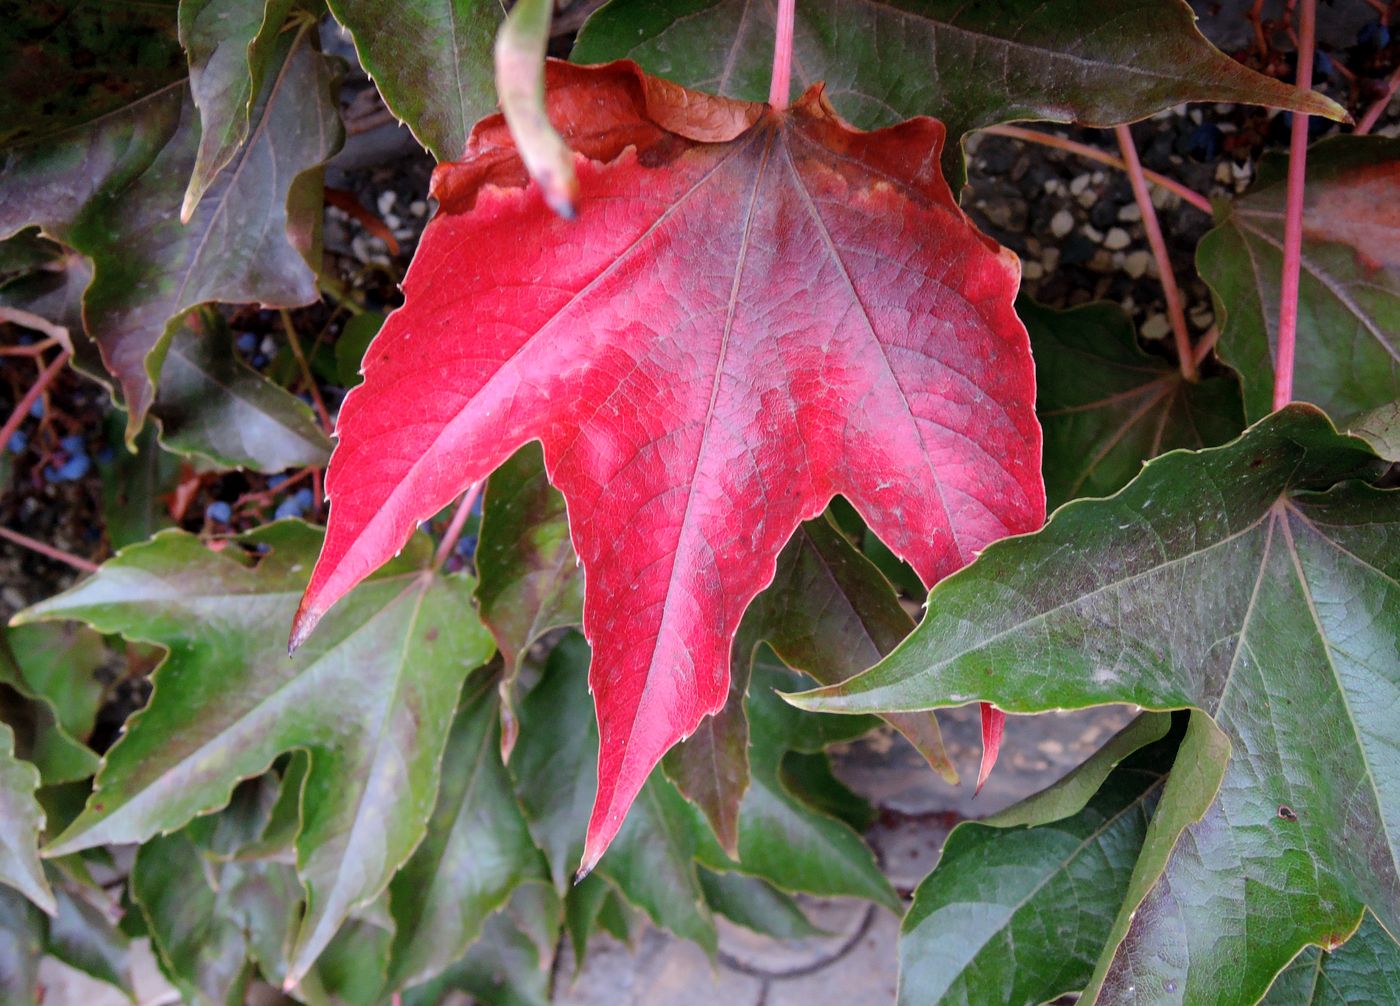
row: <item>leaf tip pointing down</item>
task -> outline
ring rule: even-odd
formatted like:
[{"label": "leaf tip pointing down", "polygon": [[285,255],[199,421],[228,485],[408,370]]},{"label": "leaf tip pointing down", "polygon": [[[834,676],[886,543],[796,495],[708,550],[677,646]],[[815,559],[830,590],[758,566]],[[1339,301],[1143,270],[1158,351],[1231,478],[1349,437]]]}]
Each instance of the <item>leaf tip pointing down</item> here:
[{"label": "leaf tip pointing down", "polygon": [[1005,723],[1005,713],[984,701],[980,706],[981,717],[982,753],[974,797],[980,792],[989,777],[998,757]]}]

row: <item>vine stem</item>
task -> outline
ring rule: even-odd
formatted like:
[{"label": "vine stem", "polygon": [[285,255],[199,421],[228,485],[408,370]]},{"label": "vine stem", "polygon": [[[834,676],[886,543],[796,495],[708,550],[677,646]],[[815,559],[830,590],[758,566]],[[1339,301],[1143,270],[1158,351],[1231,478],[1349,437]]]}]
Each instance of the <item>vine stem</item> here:
[{"label": "vine stem", "polygon": [[18,429],[35,401],[39,399],[70,358],[71,354],[65,350],[42,370],[35,382],[20,400],[0,430],[0,450],[4,450],[14,432]]},{"label": "vine stem", "polygon": [[1143,226],[1157,264],[1182,376],[1186,381],[1195,382],[1198,378],[1198,369],[1186,322],[1180,291],[1177,285],[1166,245],[1131,133],[1128,125],[1118,125],[1115,129],[1136,201],[1141,211]]},{"label": "vine stem", "polygon": [[[980,132],[1024,141],[1066,151],[1125,172],[1129,171],[1128,165],[1123,159],[1103,150],[1054,134],[1041,132],[1010,125],[995,125],[982,128]],[[1211,204],[1205,196],[1169,177],[1144,167],[1142,172],[1147,181],[1171,192],[1193,207],[1208,215],[1214,213]]]},{"label": "vine stem", "polygon": [[470,515],[472,509],[483,487],[483,480],[471,484],[463,494],[447,530],[434,555],[433,570],[441,568],[450,556]]},{"label": "vine stem", "polygon": [[327,435],[334,435],[334,426],[301,345],[289,312],[285,309],[279,309],[281,322],[300,371],[303,383],[312,399],[315,410]]},{"label": "vine stem", "polygon": [[1400,88],[1400,66],[1398,66],[1387,80],[1383,94],[1369,107],[1357,124],[1352,135],[1366,135],[1374,126]]},{"label": "vine stem", "polygon": [[788,106],[791,83],[792,50],[795,16],[795,0],[779,0],[775,39],[773,64],[768,104],[775,110],[782,111]]},{"label": "vine stem", "polygon": [[51,559],[62,562],[81,571],[91,573],[98,571],[98,565],[88,560],[37,540],[28,536],[4,527],[0,527],[0,537]]},{"label": "vine stem", "polygon": [[[1302,223],[1309,117],[1295,110],[1293,114],[1287,181],[1287,192],[1285,212],[1283,261],[1274,380],[1273,408],[1277,411],[1292,400],[1298,307],[1302,236]],[[1299,41],[1297,57],[1297,88],[1306,91],[1311,89],[1315,41],[1316,0],[1301,0]]]}]

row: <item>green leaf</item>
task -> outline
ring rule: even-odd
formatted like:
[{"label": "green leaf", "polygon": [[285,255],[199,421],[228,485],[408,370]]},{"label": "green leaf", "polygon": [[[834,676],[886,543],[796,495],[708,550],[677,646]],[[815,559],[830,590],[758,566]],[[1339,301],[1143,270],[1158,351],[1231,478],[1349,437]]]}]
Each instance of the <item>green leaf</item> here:
[{"label": "green leaf", "polygon": [[[802,706],[850,711],[927,708],[984,699],[1015,713],[1128,701],[1150,709],[1195,708],[1215,720],[1189,733],[1182,751],[1199,750],[1195,783],[1173,779],[1162,801],[1178,818],[1145,848],[1125,911],[1126,935],[1102,969],[1103,1001],[1254,1003],[1276,975],[1306,944],[1333,945],[1371,908],[1388,930],[1400,930],[1400,773],[1391,714],[1400,691],[1400,494],[1345,480],[1373,476],[1385,467],[1358,440],[1341,437],[1316,409],[1292,405],[1222,448],[1160,457],[1115,497],[1067,504],[1039,533],[993,544],[970,566],[934,588],[925,620],[892,656],[853,681],[796,699]],[[1161,877],[1150,869],[1154,840],[1160,848]]]},{"label": "green leaf", "polygon": [[1128,766],[1115,767],[1125,748],[1164,733],[1171,717],[1149,716],[1145,726],[1119,735],[1089,760],[1074,786],[1054,788],[1010,809],[1004,821],[1041,820],[1033,826],[992,820],[960,823],[947,838],[936,869],[919,885],[902,927],[900,942],[900,1003],[1031,1006],[1083,988],[1089,980],[1130,881],[1135,862],[1169,767],[1174,744],[1166,742]]},{"label": "green leaf", "polygon": [[156,837],[140,847],[131,876],[131,890],[143,916],[166,975],[179,987],[187,1002],[211,1006],[242,1006],[252,959],[260,959],[268,976],[280,979],[286,974],[282,948],[294,935],[300,914],[301,893],[294,868],[289,864],[257,859],[218,861],[202,853],[187,831]]},{"label": "green leaf", "polygon": [[1238,382],[1233,376],[1211,376],[1195,383],[1185,381],[1170,361],[1147,353],[1139,346],[1131,319],[1118,305],[1101,301],[1064,311],[1048,309],[1023,296],[1016,307],[1030,334],[1037,375],[1037,412],[1044,434],[1043,470],[1050,510],[1079,496],[1110,496],[1137,475],[1143,462],[1173,449],[1214,447],[1236,437],[1243,428],[1243,409]]},{"label": "green leaf", "polygon": [[346,321],[334,345],[334,352],[336,367],[336,379],[340,385],[348,389],[358,385],[363,379],[360,369],[365,352],[385,321],[386,316],[377,312],[367,311],[354,315]]},{"label": "green leaf", "polygon": [[187,220],[217,173],[231,161],[248,136],[250,107],[270,67],[276,37],[293,5],[293,0],[180,0],[178,22],[179,36],[189,58],[191,92],[201,120],[200,144],[181,210],[182,219]]},{"label": "green leaf", "polygon": [[[1297,400],[1313,402],[1342,422],[1400,398],[1400,228],[1386,211],[1400,196],[1400,139],[1342,136],[1321,141],[1308,150],[1293,394]],[[1217,209],[1218,225],[1200,241],[1197,256],[1198,269],[1215,294],[1224,314],[1218,353],[1241,374],[1247,413],[1255,421],[1272,409],[1274,348],[1277,336],[1286,194],[1285,157],[1265,158],[1251,192]]]},{"label": "green leaf", "polygon": [[395,988],[429,979],[462,956],[488,919],[523,881],[548,879],[545,861],[533,842],[500,756],[498,708],[494,678],[485,674],[468,686],[446,747],[437,804],[428,825],[427,838],[389,886],[390,910],[396,924],[389,984]]},{"label": "green leaf", "polygon": [[776,939],[791,940],[823,935],[823,931],[812,925],[793,899],[760,879],[733,873],[719,873],[703,868],[698,873],[707,902],[712,910],[753,931]]},{"label": "green leaf", "polygon": [[76,740],[90,737],[106,688],[95,674],[107,658],[105,643],[98,633],[78,625],[32,625],[6,630],[6,641],[25,685],[33,694],[46,700],[53,706],[61,729]]},{"label": "green leaf", "polygon": [[13,1003],[17,1006],[38,1006],[38,966],[43,956],[45,932],[44,916],[31,901],[10,888],[0,885],[0,995],[7,1004]]},{"label": "green leaf", "polygon": [[117,927],[112,916],[112,906],[99,904],[106,897],[101,890],[68,881],[54,884],[58,912],[47,924],[46,952],[70,966],[125,992],[134,999],[128,951],[128,939]]},{"label": "green leaf", "polygon": [[[103,844],[140,842],[226,804],[237,781],[261,774],[277,755],[295,748],[309,751],[312,763],[303,787],[297,851],[298,872],[307,890],[308,909],[291,954],[291,978],[300,978],[350,912],[376,896],[422,838],[437,790],[439,765],[459,690],[467,671],[489,658],[492,642],[470,612],[471,580],[430,574],[428,541],[416,538],[403,555],[353,595],[328,627],[288,659],[280,627],[288,626],[320,543],[320,533],[298,522],[280,522],[233,541],[216,555],[190,535],[172,531],[125,550],[76,588],[21,613],[21,620],[74,618],[131,640],[160,644],[170,653],[154,676],[154,697],[108,754],[87,808],[49,850],[55,855]],[[262,555],[244,559],[244,548]]]},{"label": "green leaf", "polygon": [[34,795],[40,784],[39,772],[32,765],[15,757],[13,732],[8,725],[0,721],[0,882],[15,889],[51,915],[56,912],[54,896],[45,877],[38,853],[38,845],[45,823],[45,815]]},{"label": "green leaf", "polygon": [[123,448],[125,423],[118,413],[108,416],[104,424],[107,440],[112,449],[110,461],[97,461],[102,477],[101,509],[108,540],[114,551],[145,540],[174,524],[163,496],[173,491],[180,475],[181,460],[159,447],[157,430],[153,427],[143,429],[127,450]]},{"label": "green leaf", "polygon": [[316,263],[322,202],[318,167],[339,147],[341,132],[328,62],[316,50],[315,27],[309,22],[276,37],[265,82],[251,111],[249,139],[209,187],[189,223],[182,226],[177,213],[197,156],[200,122],[185,85],[177,81],[112,111],[83,128],[44,137],[27,137],[9,149],[0,171],[0,236],[33,224],[94,261],[94,277],[84,296],[84,316],[131,413],[128,435],[136,434],[154,398],[155,383],[178,318],[195,305],[215,300],[290,306],[310,303],[320,296],[309,257]]},{"label": "green leaf", "polygon": [[505,13],[499,0],[328,0],[333,15],[352,34],[362,66],[374,80],[389,109],[412,130],[417,140],[441,162],[460,158],[471,130],[478,120],[496,110],[492,45]]},{"label": "green leaf", "polygon": [[217,466],[275,473],[290,468],[325,465],[332,445],[308,405],[247,366],[238,358],[226,322],[212,309],[188,314],[175,328],[160,372],[160,387],[151,413],[161,422],[161,445],[176,453],[208,459]]},{"label": "green leaf", "polygon": [[62,2],[17,4],[7,8],[6,29],[0,36],[0,145],[39,142],[63,132],[80,129],[121,110],[183,78],[187,70],[176,32],[176,0],[152,0],[142,3],[82,3],[66,0]]},{"label": "green leaf", "polygon": [[69,734],[64,728],[54,703],[29,684],[12,648],[11,635],[16,630],[0,628],[0,719],[14,731],[16,756],[37,766],[45,786],[89,778],[96,770],[99,762],[96,754]]},{"label": "green leaf", "polygon": [[581,624],[583,596],[583,575],[570,541],[563,496],[549,484],[540,443],[531,441],[491,475],[484,495],[476,562],[480,577],[477,599],[483,622],[491,629],[505,664],[501,687],[505,752],[513,750],[517,727],[513,696],[521,658],[531,645],[550,629]]},{"label": "green leaf", "polygon": [[[1222,101],[1274,105],[1343,120],[1344,112],[1321,94],[1305,93],[1245,68],[1214,48],[1195,30],[1192,10],[1180,0],[1141,0],[1115,4],[1110,15],[1098,0],[1072,0],[1051,4],[1028,0],[976,4],[960,0],[835,0],[797,5],[792,61],[793,95],[821,80],[840,115],[860,128],[874,129],[922,114],[943,120],[953,141],[969,131],[997,122],[1032,119],[1107,126],[1139,119],[1184,101]],[[768,98],[776,5],[745,0],[613,0],[585,23],[571,58],[587,64],[629,57],[649,71],[697,89],[758,102]],[[961,180],[961,155],[956,141],[945,152],[945,172]]]},{"label": "green leaf", "polygon": [[1365,1006],[1377,1003],[1400,1002],[1400,948],[1369,913],[1355,934],[1340,947],[1330,952],[1314,948],[1307,949],[1278,977],[1260,1006]]},{"label": "green leaf", "polygon": [[379,1006],[384,1000],[383,994],[393,933],[369,920],[351,917],[340,927],[317,962],[316,974],[322,987],[335,1003],[347,1006]]},{"label": "green leaf", "polygon": [[466,993],[482,1006],[549,1006],[551,954],[542,953],[539,944],[529,931],[543,924],[557,926],[557,919],[538,919],[541,906],[549,904],[531,896],[535,890],[546,885],[526,884],[518,889],[511,903],[488,919],[481,936],[462,958],[436,979],[403,993],[403,1006],[438,1006],[451,989]]},{"label": "green leaf", "polygon": [[774,690],[792,688],[803,680],[771,658],[755,660],[753,681],[746,702],[751,732],[751,784],[743,796],[739,817],[738,857],[731,861],[714,849],[701,848],[701,863],[715,870],[735,870],[762,878],[782,890],[826,896],[860,897],[898,911],[899,902],[865,842],[849,825],[815,809],[797,798],[782,780],[783,757],[789,750],[816,754],[831,744],[851,740],[869,731],[869,721],[802,713],[783,702]]},{"label": "green leaf", "polygon": [[1348,434],[1365,440],[1379,456],[1392,461],[1400,461],[1400,399],[1378,407],[1353,419],[1346,430]]}]

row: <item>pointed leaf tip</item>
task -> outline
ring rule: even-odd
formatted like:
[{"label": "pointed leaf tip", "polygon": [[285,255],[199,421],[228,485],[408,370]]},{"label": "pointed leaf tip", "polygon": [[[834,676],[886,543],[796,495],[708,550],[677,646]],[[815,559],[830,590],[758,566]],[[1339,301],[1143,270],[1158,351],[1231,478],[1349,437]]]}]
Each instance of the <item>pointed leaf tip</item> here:
[{"label": "pointed leaf tip", "polygon": [[980,792],[989,777],[998,757],[1005,723],[1005,713],[986,702],[980,704],[982,741],[983,749],[974,796]]}]

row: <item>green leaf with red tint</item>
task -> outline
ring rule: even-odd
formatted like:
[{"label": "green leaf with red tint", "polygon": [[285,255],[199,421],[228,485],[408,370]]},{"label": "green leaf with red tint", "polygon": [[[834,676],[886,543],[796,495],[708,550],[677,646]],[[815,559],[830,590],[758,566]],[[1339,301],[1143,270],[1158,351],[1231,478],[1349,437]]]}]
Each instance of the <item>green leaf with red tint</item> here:
[{"label": "green leaf with red tint", "polygon": [[1037,372],[1037,412],[1045,435],[1044,475],[1050,509],[1079,497],[1112,495],[1138,474],[1143,463],[1172,449],[1215,447],[1237,436],[1245,426],[1239,384],[1233,375],[1217,375],[1188,383],[1173,363],[1140,348],[1130,317],[1116,303],[1093,303],[1063,311],[1052,310],[1023,297],[1016,306],[1030,334]]},{"label": "green leaf with red tint", "polygon": [[1114,933],[1091,986],[1102,1003],[1256,1003],[1281,969],[1309,944],[1336,947],[1354,931],[1368,907],[1390,932],[1400,932],[1400,757],[1396,749],[1393,711],[1400,698],[1400,492],[1366,485],[1388,468],[1359,440],[1342,435],[1312,406],[1293,405],[1257,424],[1227,446],[1161,456],[1116,496],[1062,506],[1041,532],[992,545],[970,567],[933,588],[924,622],[888,659],[851,681],[793,700],[824,711],[911,710],[988,699],[1015,713],[1129,702],[1150,709],[1196,709],[1146,839]]},{"label": "green leaf with red tint", "polygon": [[549,112],[579,157],[579,220],[557,220],[529,183],[500,116],[478,125],[462,163],[439,167],[432,190],[441,203],[404,283],[406,304],[390,318],[365,357],[366,381],[346,398],[327,486],[332,505],[327,541],[293,630],[300,642],[337,599],[396,551],[414,527],[533,438],[543,441],[547,471],[568,502],[572,537],[586,571],[585,632],[597,649],[590,676],[601,732],[600,781],[582,867],[596,865],[656,761],[726,702],[731,643],[747,604],[772,579],[778,554],[799,524],[842,493],[929,585],[965,564],[991,540],[1038,527],[1044,515],[1032,369],[1026,332],[1013,312],[1016,260],[976,231],[957,207],[936,165],[945,131],[924,118],[874,133],[857,133],[836,118],[817,87],[785,112],[685,91],[623,63],[597,68],[549,65]]},{"label": "green leaf with red tint", "polygon": [[[1193,11],[1181,0],[1120,0],[1107,9],[1101,0],[1001,0],[995,3],[970,3],[965,0],[830,0],[796,4],[792,81],[795,92],[825,80],[838,112],[862,128],[882,127],[916,115],[933,115],[946,123],[953,141],[944,157],[951,177],[962,178],[958,140],[965,132],[998,122],[1035,119],[1105,126],[1136,120],[1185,101],[1222,101],[1272,105],[1343,119],[1343,109],[1321,94],[1305,92],[1244,67],[1216,49],[1195,29]],[[746,0],[614,0],[592,16],[581,31],[571,58],[582,63],[631,58],[650,71],[703,91],[754,101],[767,98],[776,4]]]},{"label": "green leaf with red tint", "polygon": [[[1342,424],[1400,398],[1400,139],[1342,136],[1322,141],[1308,151],[1293,392],[1297,400],[1315,403]],[[1251,191],[1218,209],[1218,225],[1199,242],[1197,266],[1224,310],[1219,353],[1241,376],[1249,419],[1259,419],[1272,409],[1286,195],[1286,157],[1266,157]]]}]

